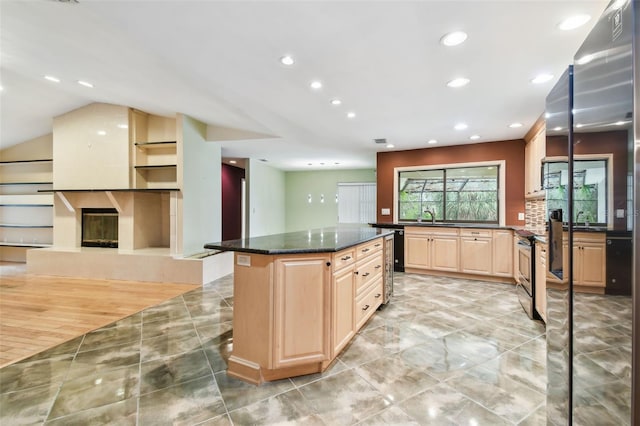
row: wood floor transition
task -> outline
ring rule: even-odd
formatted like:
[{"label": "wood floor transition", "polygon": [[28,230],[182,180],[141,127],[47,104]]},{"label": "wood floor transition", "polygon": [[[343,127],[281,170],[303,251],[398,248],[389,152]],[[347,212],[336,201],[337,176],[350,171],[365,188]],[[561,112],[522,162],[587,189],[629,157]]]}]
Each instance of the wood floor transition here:
[{"label": "wood floor transition", "polygon": [[27,274],[25,264],[0,262],[0,368],[18,361],[145,309],[199,287],[198,285],[86,279],[35,275]]}]

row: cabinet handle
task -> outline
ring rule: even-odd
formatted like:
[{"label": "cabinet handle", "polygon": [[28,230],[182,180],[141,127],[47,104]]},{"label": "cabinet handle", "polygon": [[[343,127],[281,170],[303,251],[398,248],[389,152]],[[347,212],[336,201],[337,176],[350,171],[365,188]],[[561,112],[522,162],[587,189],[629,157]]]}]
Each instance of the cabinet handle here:
[{"label": "cabinet handle", "polygon": [[370,274],[371,273],[367,272],[363,274],[362,277],[366,277],[370,275]]},{"label": "cabinet handle", "polygon": [[375,269],[377,269],[381,268],[381,265],[377,265],[376,264]]},{"label": "cabinet handle", "polygon": [[382,295],[379,293],[375,295],[375,298],[378,298]]},{"label": "cabinet handle", "polygon": [[382,245],[379,243],[374,245],[376,246],[374,247],[379,247]]},{"label": "cabinet handle", "polygon": [[358,271],[354,271],[354,272],[355,275],[359,275],[359,272]]},{"label": "cabinet handle", "polygon": [[477,241],[477,238],[474,238],[474,241]]},{"label": "cabinet handle", "polygon": [[474,235],[479,235],[479,232],[473,232],[472,230],[471,234]]},{"label": "cabinet handle", "polygon": [[365,253],[367,252],[371,249],[368,248],[364,249],[360,252]]},{"label": "cabinet handle", "polygon": [[350,257],[352,256],[346,256],[341,258],[342,261],[346,261],[352,258]]},{"label": "cabinet handle", "polygon": [[369,310],[367,309],[371,306],[367,304],[368,305],[366,305],[361,309],[364,311]]},{"label": "cabinet handle", "polygon": [[328,267],[331,266],[331,262],[326,262],[326,266]]}]

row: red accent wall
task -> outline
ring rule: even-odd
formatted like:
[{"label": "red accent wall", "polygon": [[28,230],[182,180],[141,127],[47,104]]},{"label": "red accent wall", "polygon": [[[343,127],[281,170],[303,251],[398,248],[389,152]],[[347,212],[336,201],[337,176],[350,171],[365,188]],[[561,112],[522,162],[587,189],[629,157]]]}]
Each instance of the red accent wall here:
[{"label": "red accent wall", "polygon": [[245,176],[245,169],[234,167],[226,164],[222,164],[221,176],[222,184],[222,240],[231,240],[241,238],[242,226],[242,181]]},{"label": "red accent wall", "polygon": [[[505,160],[505,166],[506,186],[505,191],[506,225],[515,226],[524,226],[524,221],[518,221],[518,212],[525,212],[524,181],[524,151],[525,143],[524,139],[512,140],[453,146],[402,151],[384,152],[377,153],[377,222],[391,222],[396,207],[393,203],[394,193],[397,189],[393,187],[394,179],[394,168],[425,165],[430,166],[445,164],[450,164]],[[391,208],[391,216],[381,216],[381,208]]]}]

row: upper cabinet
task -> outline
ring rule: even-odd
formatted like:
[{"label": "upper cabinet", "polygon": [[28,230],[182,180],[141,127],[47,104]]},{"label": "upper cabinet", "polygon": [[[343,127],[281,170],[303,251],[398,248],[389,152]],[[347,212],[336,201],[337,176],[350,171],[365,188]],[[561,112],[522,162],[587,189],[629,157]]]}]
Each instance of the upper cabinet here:
[{"label": "upper cabinet", "polygon": [[178,139],[176,129],[176,119],[158,116],[131,109],[130,114],[130,137],[132,145],[132,187],[138,189],[177,189],[177,179],[178,164],[177,155]]},{"label": "upper cabinet", "polygon": [[539,198],[544,197],[544,192],[542,189],[541,172],[542,160],[544,159],[546,151],[546,142],[544,121],[539,119],[525,137],[526,144],[525,147],[525,198]]}]

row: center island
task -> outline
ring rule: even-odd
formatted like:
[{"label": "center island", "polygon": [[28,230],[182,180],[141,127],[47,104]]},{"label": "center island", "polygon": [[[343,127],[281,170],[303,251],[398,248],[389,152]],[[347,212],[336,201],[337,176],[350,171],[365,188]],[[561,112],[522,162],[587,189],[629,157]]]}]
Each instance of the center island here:
[{"label": "center island", "polygon": [[356,226],[334,227],[204,244],[204,248],[234,252],[233,350],[228,361],[228,375],[255,384],[290,377],[321,372],[325,370],[382,303],[387,303],[393,284],[393,230]]}]

